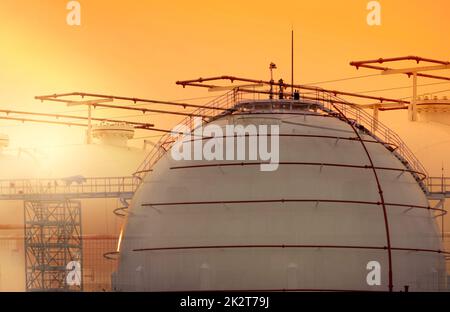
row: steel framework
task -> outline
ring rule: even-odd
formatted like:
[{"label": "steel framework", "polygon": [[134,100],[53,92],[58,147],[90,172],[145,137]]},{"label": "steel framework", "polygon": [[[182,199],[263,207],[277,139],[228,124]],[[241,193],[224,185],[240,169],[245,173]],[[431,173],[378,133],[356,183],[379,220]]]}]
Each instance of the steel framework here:
[{"label": "steel framework", "polygon": [[[26,291],[79,291],[83,289],[81,278],[81,269],[83,262],[81,214],[81,205],[80,201],[66,200],[55,201],[43,200],[32,200],[24,202],[25,244]],[[70,281],[68,273],[72,271],[73,282]]]},{"label": "steel framework", "polygon": [[[402,105],[382,104],[383,103],[366,106],[370,108],[374,109],[374,115],[377,116],[377,110],[384,110],[409,109],[409,119],[412,121],[417,121],[418,108],[417,85],[417,78],[422,77],[448,81],[450,81],[450,77],[439,76],[421,73],[424,72],[438,70],[446,70],[450,69],[450,62],[414,56],[403,56],[405,57],[381,58],[372,60],[356,61],[350,62],[350,65],[355,67],[356,69],[365,68],[377,70],[381,71],[381,75],[402,74],[406,75],[409,77],[413,77],[412,89],[413,89],[412,99],[409,105],[401,104]],[[402,61],[415,61],[418,65],[420,62],[431,63],[432,65],[418,67],[395,69],[389,67],[385,67],[372,64],[380,64],[396,62],[400,62]]]},{"label": "steel framework", "polygon": [[[0,200],[24,200],[24,238],[25,260],[26,291],[82,291],[84,287],[83,277],[84,279],[83,243],[81,216],[81,202],[76,199],[91,198],[118,198],[123,203],[132,197],[138,185],[136,179],[132,177],[105,177],[85,178],[75,181],[76,176],[62,179],[38,179],[0,180]],[[9,226],[5,228],[23,228],[21,227]]]},{"label": "steel framework", "polygon": [[[354,123],[356,126],[366,130],[375,140],[388,146],[397,146],[394,149],[390,148],[391,152],[404,163],[407,168],[415,172],[420,172],[427,176],[426,170],[423,166],[397,134],[374,118],[356,105],[338,97],[334,94],[350,95],[346,92],[342,92],[326,90],[313,87],[294,85],[295,88],[300,88],[307,91],[300,96],[303,101],[308,101],[313,100],[315,109],[320,111],[325,115],[344,119],[348,122]],[[251,90],[243,90],[236,88],[209,103],[205,108],[199,108],[195,113],[201,115],[206,115],[209,117],[204,119],[205,124],[206,123],[226,114],[232,114],[242,112],[251,107]],[[154,164],[159,160],[178,138],[179,134],[167,133],[156,145],[155,149],[150,153],[134,174],[137,178],[142,179],[151,169]],[[272,83],[259,80],[226,76],[207,78],[195,80],[176,82],[183,86],[189,85],[193,86],[214,87],[210,85],[202,85],[203,81],[225,80],[251,82],[268,84]],[[275,101],[273,105],[277,105],[289,107],[298,102],[294,100]],[[181,124],[192,130],[194,129],[194,123],[192,118],[188,117],[183,120]],[[426,188],[422,181],[423,180],[418,174],[412,173],[420,184],[426,193]],[[381,98],[376,99],[389,101],[389,99]],[[280,85],[281,89],[289,85]],[[286,97],[292,96],[286,93]],[[361,96],[352,94],[352,96]]]},{"label": "steel framework", "polygon": [[124,198],[128,199],[132,197],[138,185],[137,180],[132,177],[82,177],[82,181],[74,181],[75,178],[68,177],[61,179],[22,179],[0,180],[0,200],[52,200],[57,201],[71,199],[96,198]]}]

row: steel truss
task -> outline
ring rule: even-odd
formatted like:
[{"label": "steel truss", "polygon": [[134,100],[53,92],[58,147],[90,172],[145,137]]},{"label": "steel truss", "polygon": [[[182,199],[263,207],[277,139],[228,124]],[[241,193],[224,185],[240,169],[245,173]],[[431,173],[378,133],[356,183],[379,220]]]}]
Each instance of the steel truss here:
[{"label": "steel truss", "polygon": [[[83,262],[81,212],[81,202],[68,199],[64,200],[28,200],[24,202],[25,246],[26,291],[83,291],[83,284],[81,278],[81,271]],[[80,266],[78,271],[73,261],[77,262]]]}]

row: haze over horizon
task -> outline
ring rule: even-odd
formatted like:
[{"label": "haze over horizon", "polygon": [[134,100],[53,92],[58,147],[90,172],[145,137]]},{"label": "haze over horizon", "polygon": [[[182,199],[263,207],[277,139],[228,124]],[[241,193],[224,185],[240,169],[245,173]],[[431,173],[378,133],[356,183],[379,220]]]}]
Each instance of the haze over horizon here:
[{"label": "haze over horizon", "polygon": [[[61,104],[37,102],[33,96],[62,92],[81,91],[169,100],[213,96],[217,94],[189,88],[184,89],[173,83],[178,80],[227,74],[262,79],[269,78],[268,63],[275,62],[278,67],[274,77],[290,80],[290,30],[295,29],[295,83],[312,83],[377,73],[369,70],[356,70],[348,65],[349,61],[393,56],[416,55],[445,60],[449,59],[450,41],[443,40],[442,31],[450,28],[450,21],[446,16],[450,3],[444,0],[431,3],[419,0],[381,1],[381,26],[369,26],[366,21],[367,13],[367,0],[333,1],[284,1],[276,4],[270,1],[172,1],[168,2],[131,0],[125,3],[105,0],[81,1],[81,26],[69,26],[66,22],[66,0],[27,1],[23,0],[7,0],[0,3],[0,16],[3,26],[0,30],[0,37],[3,44],[0,53],[2,72],[0,76],[0,103],[2,108],[44,112],[63,112],[75,110]],[[69,138],[74,143],[83,143],[83,135],[81,129],[68,129],[63,127],[31,124],[19,127],[16,122],[1,121],[0,130],[12,136],[11,146],[50,145],[66,144]],[[406,76],[375,76],[318,85],[354,92],[383,89],[410,85],[411,81]],[[160,128],[169,128],[179,119],[163,115],[148,115],[144,117],[123,117],[128,119],[152,122]],[[410,88],[375,93],[384,96],[399,98],[411,95]],[[128,112],[104,110],[94,115],[108,117],[133,115]],[[418,88],[420,93],[445,89],[449,85],[436,85]],[[418,83],[436,82],[423,78]],[[145,132],[139,136],[160,134]],[[209,99],[200,99],[195,102],[202,103]]]}]

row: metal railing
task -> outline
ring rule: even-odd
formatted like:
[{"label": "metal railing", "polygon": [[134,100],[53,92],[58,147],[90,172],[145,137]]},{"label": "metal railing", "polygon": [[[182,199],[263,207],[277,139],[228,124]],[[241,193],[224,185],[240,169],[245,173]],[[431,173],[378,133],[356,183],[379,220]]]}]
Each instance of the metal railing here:
[{"label": "metal railing", "polygon": [[[207,103],[208,108],[200,108],[193,111],[191,116],[187,117],[180,122],[177,127],[184,127],[190,131],[194,130],[195,125],[194,122],[194,116],[200,115],[209,117],[207,119],[203,118],[202,121],[204,123],[208,122],[213,118],[227,113],[226,109],[232,109],[234,105],[243,99],[244,93],[237,91],[239,90],[234,89]],[[144,176],[149,172],[153,166],[170,148],[180,137],[180,133],[167,133],[160,138],[160,139],[141,164],[133,175],[137,179],[139,184],[143,180]]]},{"label": "metal railing", "polygon": [[72,178],[48,179],[26,179],[0,180],[0,199],[7,200],[24,199],[35,196],[48,197],[64,196],[66,198],[91,198],[116,197],[121,194],[128,195],[133,194],[138,185],[133,177],[128,176],[126,177],[90,177],[86,178],[82,177]]},{"label": "metal railing", "polygon": [[427,187],[429,192],[437,194],[437,193],[445,195],[446,194],[450,195],[450,177],[428,177],[426,181]]},{"label": "metal railing", "polygon": [[336,113],[340,111],[348,118],[352,120],[357,124],[362,126],[368,130],[370,134],[380,141],[395,147],[395,152],[404,159],[404,164],[409,166],[414,171],[422,173],[424,176],[428,176],[427,171],[421,163],[398,135],[392,130],[376,119],[368,113],[354,104],[348,102],[328,92],[318,91],[317,94],[318,103],[320,101],[325,108]]},{"label": "metal railing", "polygon": [[[424,176],[428,176],[427,171],[403,141],[396,133],[373,117],[373,116],[357,106],[340,98],[329,92],[318,89],[315,91],[302,94],[300,101],[303,99],[313,100],[324,112],[338,116],[342,113],[356,124],[362,126],[377,140],[392,148],[399,159],[414,172],[422,173],[414,175],[421,184]],[[205,108],[200,108],[192,113],[210,116],[207,120],[203,119],[203,122],[208,122],[212,119],[228,113],[231,113],[236,104],[244,100],[255,100],[255,94],[248,91],[242,92],[236,88],[208,103],[207,106],[220,108],[220,110]],[[153,166],[170,148],[181,136],[177,133],[166,133],[157,143],[133,175],[140,183],[148,172],[150,172]],[[184,126],[192,131],[194,129],[193,118],[188,116],[179,125]],[[287,93],[285,96],[291,96]]]}]

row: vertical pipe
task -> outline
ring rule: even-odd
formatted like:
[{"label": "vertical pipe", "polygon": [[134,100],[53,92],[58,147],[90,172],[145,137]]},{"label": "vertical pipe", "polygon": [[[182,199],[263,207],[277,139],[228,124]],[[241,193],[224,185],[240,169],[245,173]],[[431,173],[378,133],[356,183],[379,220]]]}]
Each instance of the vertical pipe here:
[{"label": "vertical pipe", "polygon": [[88,107],[88,126],[87,130],[86,139],[87,144],[91,144],[92,142],[92,105],[89,104]]},{"label": "vertical pipe", "polygon": [[378,128],[379,114],[379,107],[377,104],[373,109],[373,128],[372,132],[374,133],[377,132]]},{"label": "vertical pipe", "polygon": [[[443,198],[442,208],[445,212],[445,191],[446,193],[445,187],[444,168],[443,164],[442,166],[441,179],[441,184],[442,192],[444,197]],[[441,224],[442,222],[441,228],[442,242],[444,242],[445,238],[444,226],[445,222],[445,214],[447,213],[443,213],[441,218]]]},{"label": "vertical pipe", "polygon": [[271,77],[270,82],[270,91],[269,98],[272,99],[273,99],[273,73],[272,62],[270,65],[270,73]]},{"label": "vertical pipe", "polygon": [[293,98],[294,92],[294,86],[293,88],[294,82],[294,32],[292,28],[291,33],[291,94]]},{"label": "vertical pipe", "polygon": [[[441,217],[441,221],[442,225],[441,228],[441,232],[442,242],[446,241],[445,240],[444,224],[445,222],[445,213],[443,213]],[[445,198],[444,201],[442,208],[445,212]]]},{"label": "vertical pipe", "polygon": [[28,249],[27,230],[27,207],[27,203],[25,200],[23,204],[24,205],[23,208],[24,215],[23,216],[23,220],[24,228],[23,226],[24,234],[24,245],[25,265],[25,291],[28,291],[29,287],[28,286],[29,277],[28,276],[28,271],[27,266],[28,268],[28,262],[27,255]]},{"label": "vertical pipe", "polygon": [[[45,253],[45,248],[44,246],[46,245],[44,241],[44,231],[43,227],[45,226],[43,219],[43,210],[44,210],[42,201],[38,201],[32,204],[33,210],[34,208],[34,213],[36,213],[36,208],[35,204],[39,206],[38,216],[38,220],[42,222],[43,222],[44,225],[40,225],[39,228],[40,242],[43,246],[41,249],[40,262],[42,267],[43,265],[44,267],[45,256],[44,251]],[[41,277],[41,289],[45,289],[45,271],[46,270],[41,267],[40,269]]]},{"label": "vertical pipe", "polygon": [[84,258],[83,249],[84,251],[83,244],[83,238],[82,217],[82,205],[80,200],[77,204],[79,227],[79,243],[80,251],[79,249],[80,254],[79,258],[80,268],[80,283],[79,288],[80,286],[80,291],[84,291],[84,279],[83,275],[84,265]]},{"label": "vertical pipe", "polygon": [[412,100],[409,107],[409,113],[410,121],[417,121],[417,111],[416,107],[417,95],[417,72],[414,72],[413,75],[413,93]]}]

